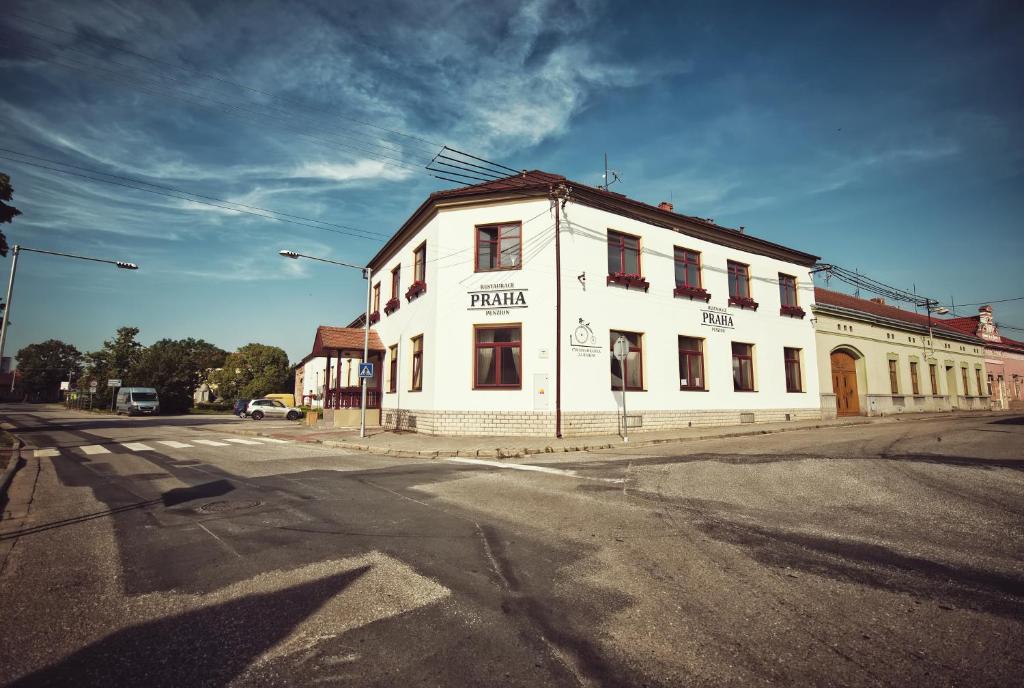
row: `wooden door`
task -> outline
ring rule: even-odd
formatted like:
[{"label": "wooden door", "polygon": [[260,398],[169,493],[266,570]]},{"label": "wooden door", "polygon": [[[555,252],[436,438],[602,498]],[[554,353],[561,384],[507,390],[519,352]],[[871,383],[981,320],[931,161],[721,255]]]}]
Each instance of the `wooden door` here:
[{"label": "wooden door", "polygon": [[850,416],[859,415],[859,395],[857,383],[855,360],[851,355],[843,352],[836,352],[831,354],[831,367],[834,392],[836,396],[837,412],[838,416]]}]

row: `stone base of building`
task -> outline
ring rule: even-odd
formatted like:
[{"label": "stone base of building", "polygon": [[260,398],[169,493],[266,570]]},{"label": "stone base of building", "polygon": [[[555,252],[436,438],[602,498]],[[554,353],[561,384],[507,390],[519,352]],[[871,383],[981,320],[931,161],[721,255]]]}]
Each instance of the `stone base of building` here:
[{"label": "stone base of building", "polygon": [[[518,412],[484,411],[456,411],[400,410],[384,408],[381,413],[381,424],[384,429],[419,432],[432,435],[455,436],[555,436],[555,414],[551,411]],[[721,426],[748,423],[768,423],[801,420],[819,420],[823,417],[821,409],[796,409],[641,411],[627,413],[628,432],[657,431],[702,426]],[[602,412],[562,412],[562,436],[611,435],[622,433],[622,414]]]},{"label": "stone base of building", "polygon": [[862,409],[862,415],[879,416],[907,413],[938,412],[946,412],[958,410],[989,410],[990,405],[988,396],[942,395],[870,395],[866,396],[866,407]]}]

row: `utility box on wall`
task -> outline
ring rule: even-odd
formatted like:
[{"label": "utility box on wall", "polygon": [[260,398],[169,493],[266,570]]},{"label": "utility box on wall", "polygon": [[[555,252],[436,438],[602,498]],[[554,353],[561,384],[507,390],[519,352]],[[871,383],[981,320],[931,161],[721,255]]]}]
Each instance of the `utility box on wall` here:
[{"label": "utility box on wall", "polygon": [[551,393],[548,382],[549,377],[548,374],[539,374],[534,374],[533,406],[534,410],[547,410],[549,407],[548,399]]}]

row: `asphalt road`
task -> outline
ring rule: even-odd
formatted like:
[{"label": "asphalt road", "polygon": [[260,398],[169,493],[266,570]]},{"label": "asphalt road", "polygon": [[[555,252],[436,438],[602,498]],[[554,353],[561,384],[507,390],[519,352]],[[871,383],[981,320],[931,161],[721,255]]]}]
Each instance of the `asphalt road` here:
[{"label": "asphalt road", "polygon": [[921,420],[591,453],[548,455],[501,463],[399,459],[236,435],[236,419],[110,418],[40,407],[0,406],[0,415],[34,449],[13,484],[7,517],[0,525],[0,681],[12,685],[351,685],[355,686],[1020,685],[1024,666],[1024,418],[1006,416]]}]

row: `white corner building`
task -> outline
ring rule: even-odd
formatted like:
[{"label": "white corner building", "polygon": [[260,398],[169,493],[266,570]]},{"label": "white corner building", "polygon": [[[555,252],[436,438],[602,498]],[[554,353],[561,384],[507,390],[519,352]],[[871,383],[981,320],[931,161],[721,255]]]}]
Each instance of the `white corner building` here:
[{"label": "white corner building", "polygon": [[[622,433],[624,420],[628,431],[821,418],[814,326],[809,320],[815,292],[809,272],[817,257],[677,212],[666,202],[657,207],[543,172],[525,172],[518,177],[430,195],[371,261],[371,325],[384,352],[370,356],[378,365],[380,420],[385,427],[443,435],[516,435],[561,436]],[[621,363],[611,352],[619,336],[629,344]]]}]

